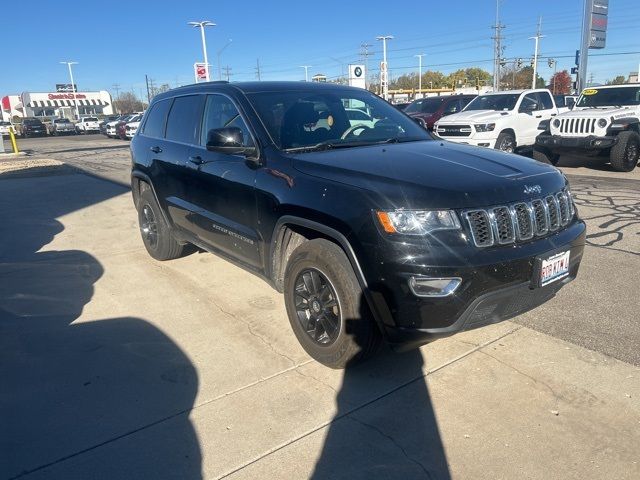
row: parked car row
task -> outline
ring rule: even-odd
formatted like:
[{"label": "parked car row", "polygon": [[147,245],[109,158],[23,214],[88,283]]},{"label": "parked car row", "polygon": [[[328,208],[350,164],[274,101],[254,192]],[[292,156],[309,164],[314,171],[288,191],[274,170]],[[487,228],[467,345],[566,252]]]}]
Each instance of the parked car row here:
[{"label": "parked car row", "polygon": [[101,126],[100,131],[109,138],[118,138],[124,140],[129,140],[133,138],[143,116],[143,113],[135,113],[120,116],[104,124],[104,132]]},{"label": "parked car row", "polygon": [[575,96],[553,95],[546,89],[532,89],[496,92],[480,95],[455,95],[417,99],[403,111],[438,137],[452,142],[495,149],[510,153],[533,152],[534,159],[546,163],[557,164],[560,155],[567,153],[601,157],[610,163],[614,170],[626,172],[634,170],[640,159],[640,84],[586,88],[577,100]]}]

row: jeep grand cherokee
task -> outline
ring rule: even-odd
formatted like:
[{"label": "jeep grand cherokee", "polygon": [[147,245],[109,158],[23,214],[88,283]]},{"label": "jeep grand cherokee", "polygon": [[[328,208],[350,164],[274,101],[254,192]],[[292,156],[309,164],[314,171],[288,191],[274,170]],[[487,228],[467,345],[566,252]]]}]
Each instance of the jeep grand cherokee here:
[{"label": "jeep grand cherokee", "polygon": [[[283,294],[291,327],[301,344],[314,359],[336,369],[372,355],[382,338],[399,349],[418,346],[438,337],[510,318],[545,303],[577,275],[585,241],[585,224],[578,218],[566,178],[554,167],[502,152],[434,140],[426,130],[383,100],[365,90],[328,84],[275,82],[238,83],[212,82],[179,88],[156,96],[132,141],[132,190],[144,244],[151,257],[164,261],[186,254],[190,244],[220,255],[258,275]],[[358,125],[346,113],[359,108],[371,120]]]}]

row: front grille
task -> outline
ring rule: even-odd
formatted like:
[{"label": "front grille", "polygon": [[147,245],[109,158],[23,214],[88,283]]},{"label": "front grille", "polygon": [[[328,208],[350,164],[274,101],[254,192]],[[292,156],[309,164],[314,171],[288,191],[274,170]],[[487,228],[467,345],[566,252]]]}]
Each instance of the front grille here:
[{"label": "front grille", "polygon": [[560,118],[560,125],[558,129],[560,133],[571,134],[591,134],[595,133],[597,118]]},{"label": "front grille", "polygon": [[566,190],[541,198],[528,201],[515,203],[510,205],[464,211],[462,215],[469,227],[474,244],[479,247],[510,244],[517,242],[530,240],[535,237],[541,237],[556,231],[569,224],[573,218],[575,211],[571,197],[570,192]]},{"label": "front grille", "polygon": [[472,127],[469,125],[442,125],[437,127],[437,134],[444,137],[448,136],[455,137],[463,137],[470,136],[472,132]]}]

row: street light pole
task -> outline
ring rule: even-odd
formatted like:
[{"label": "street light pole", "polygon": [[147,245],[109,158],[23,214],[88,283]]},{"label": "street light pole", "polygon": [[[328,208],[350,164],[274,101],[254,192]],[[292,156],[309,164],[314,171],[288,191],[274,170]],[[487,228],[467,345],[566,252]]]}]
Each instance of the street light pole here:
[{"label": "street light pole", "polygon": [[217,52],[217,59],[219,76],[219,80],[222,80],[222,73],[220,59],[222,52],[232,43],[232,39],[229,39],[227,43],[219,50]]},{"label": "street light pole", "polygon": [[63,61],[58,63],[62,64],[66,64],[68,67],[72,89],[73,97],[76,113],[76,119],[79,119],[79,110],[77,102],[76,93],[76,89],[73,77],[71,65],[75,65],[79,63],[78,62],[68,61]]},{"label": "street light pole", "polygon": [[376,39],[383,41],[383,62],[380,75],[380,80],[383,97],[386,100],[388,100],[388,71],[387,56],[386,41],[395,38],[391,35],[387,35],[385,36],[377,36]]},{"label": "street light pole", "polygon": [[208,60],[206,44],[205,31],[204,32],[205,27],[210,26],[216,26],[216,24],[210,21],[207,20],[203,21],[196,21],[188,22],[188,24],[195,28],[197,27],[200,28],[202,45],[204,60],[205,65],[206,81],[210,81],[209,65]]},{"label": "street light pole", "polygon": [[308,82],[308,69],[312,67],[313,66],[307,65],[303,65],[299,67],[305,69],[305,82]]},{"label": "street light pole", "polygon": [[535,49],[533,63],[533,70],[532,89],[536,89],[537,72],[537,68],[539,49],[539,39],[545,37],[541,33],[541,25],[542,17],[539,18],[537,33],[534,37],[529,37],[529,39],[535,39]]},{"label": "street light pole", "polygon": [[422,57],[426,55],[424,54],[416,54],[418,55],[414,55],[414,57],[418,57],[419,61],[419,74],[418,81],[419,79],[418,86],[419,84],[418,89],[421,94],[422,86]]}]

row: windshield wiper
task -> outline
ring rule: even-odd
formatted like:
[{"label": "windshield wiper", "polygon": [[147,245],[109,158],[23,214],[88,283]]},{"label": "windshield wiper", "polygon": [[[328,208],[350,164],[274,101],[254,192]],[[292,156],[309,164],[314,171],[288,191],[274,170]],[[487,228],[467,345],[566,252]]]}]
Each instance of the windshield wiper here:
[{"label": "windshield wiper", "polygon": [[290,153],[297,152],[325,151],[325,150],[375,145],[397,143],[424,140],[419,138],[413,137],[402,138],[398,137],[391,137],[378,141],[367,141],[345,142],[341,142],[333,143],[337,140],[327,140],[314,145],[289,148],[283,151]]}]

